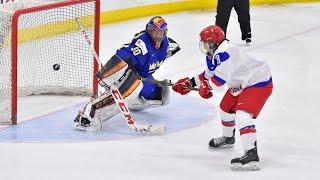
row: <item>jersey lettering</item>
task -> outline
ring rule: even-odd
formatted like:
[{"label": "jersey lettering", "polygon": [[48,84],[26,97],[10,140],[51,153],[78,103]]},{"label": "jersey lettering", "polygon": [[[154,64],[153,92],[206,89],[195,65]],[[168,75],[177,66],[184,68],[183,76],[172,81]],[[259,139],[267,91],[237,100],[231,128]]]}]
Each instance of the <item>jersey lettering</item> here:
[{"label": "jersey lettering", "polygon": [[221,52],[223,53],[218,53],[214,56],[213,60],[212,58],[208,56],[206,57],[207,65],[207,66],[210,71],[214,71],[221,63],[229,59],[230,57],[230,55],[226,52]]},{"label": "jersey lettering", "polygon": [[221,63],[220,57],[218,53],[214,58],[214,62],[216,66],[219,66]]},{"label": "jersey lettering", "polygon": [[141,49],[138,47],[133,47],[135,48],[131,48],[131,52],[132,51],[134,56],[136,56],[140,54],[141,54]]}]

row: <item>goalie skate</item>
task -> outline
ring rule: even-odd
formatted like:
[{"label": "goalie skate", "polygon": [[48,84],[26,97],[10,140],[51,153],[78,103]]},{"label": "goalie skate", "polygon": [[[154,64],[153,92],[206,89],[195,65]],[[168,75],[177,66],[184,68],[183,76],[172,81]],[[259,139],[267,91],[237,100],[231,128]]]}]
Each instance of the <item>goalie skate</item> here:
[{"label": "goalie skate", "polygon": [[102,119],[106,120],[112,117],[118,113],[118,111],[114,103],[111,93],[107,91],[104,94],[88,103],[84,108],[83,110],[80,110],[77,116],[74,120],[73,124],[73,128],[83,130],[94,131],[103,129],[103,124]]},{"label": "goalie skate", "polygon": [[73,124],[73,128],[81,130],[89,131],[93,131],[102,130],[103,126],[102,127],[102,122],[100,118],[95,118],[90,121],[89,120],[88,118],[84,117],[83,113],[80,111],[76,118],[74,120]]}]

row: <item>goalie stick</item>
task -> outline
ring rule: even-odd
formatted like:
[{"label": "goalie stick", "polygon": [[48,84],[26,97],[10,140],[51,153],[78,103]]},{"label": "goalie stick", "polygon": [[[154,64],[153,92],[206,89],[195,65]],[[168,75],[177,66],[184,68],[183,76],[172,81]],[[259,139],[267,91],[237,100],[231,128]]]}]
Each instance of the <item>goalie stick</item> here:
[{"label": "goalie stick", "polygon": [[[99,78],[101,82],[105,83],[106,90],[110,91],[113,97],[116,104],[125,120],[126,120],[126,123],[130,129],[135,131],[144,133],[143,132],[155,134],[161,134],[165,133],[166,129],[166,125],[157,125],[137,124],[133,118],[118,88],[113,84],[108,85],[107,83],[102,80],[104,79],[97,77]],[[75,18],[75,20],[84,38],[87,42],[90,47],[95,60],[99,64],[101,68],[103,68],[103,64],[102,64],[98,55],[93,46],[85,30],[81,24],[79,20],[79,18]]]}]

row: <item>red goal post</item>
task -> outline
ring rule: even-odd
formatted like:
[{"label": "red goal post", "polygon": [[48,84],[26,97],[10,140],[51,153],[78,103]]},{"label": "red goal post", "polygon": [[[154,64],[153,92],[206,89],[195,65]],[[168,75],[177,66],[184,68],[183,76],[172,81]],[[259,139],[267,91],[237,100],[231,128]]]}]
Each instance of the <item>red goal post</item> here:
[{"label": "red goal post", "polygon": [[[32,0],[24,0],[17,2],[5,4],[0,6],[0,82],[0,124],[17,124],[18,101],[20,96],[39,95],[43,94],[54,95],[71,95],[92,96],[97,92],[98,86],[98,81],[95,75],[99,67],[95,61],[90,49],[84,40],[74,19],[79,18],[81,22],[85,27],[88,34],[94,45],[95,50],[99,53],[100,9],[100,0]],[[59,65],[59,69],[52,68],[55,64]]]}]

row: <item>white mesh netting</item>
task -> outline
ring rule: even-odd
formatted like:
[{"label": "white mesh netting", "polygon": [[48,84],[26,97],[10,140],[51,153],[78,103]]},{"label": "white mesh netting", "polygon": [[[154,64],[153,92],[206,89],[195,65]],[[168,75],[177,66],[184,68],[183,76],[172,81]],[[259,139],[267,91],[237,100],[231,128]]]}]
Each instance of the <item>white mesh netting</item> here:
[{"label": "white mesh netting", "polygon": [[[94,73],[92,53],[86,42],[79,31],[74,20],[77,17],[86,28],[86,30],[92,42],[94,42],[95,13],[95,1],[80,0],[76,0],[74,4],[70,4],[47,9],[38,8],[18,17],[18,21],[17,72],[17,87],[18,97],[23,96],[43,94],[82,95],[91,95],[93,91],[93,79]],[[14,26],[12,23],[12,16],[16,10],[32,7],[37,7],[50,4],[57,5],[58,2],[62,2],[62,0],[51,0],[43,1],[35,0],[31,1],[24,0],[19,2],[5,4],[0,6],[0,99],[0,123],[10,122],[11,116],[11,99],[13,87],[12,84],[12,38],[12,29]],[[57,70],[52,69],[54,64],[59,64],[61,69]]]}]

